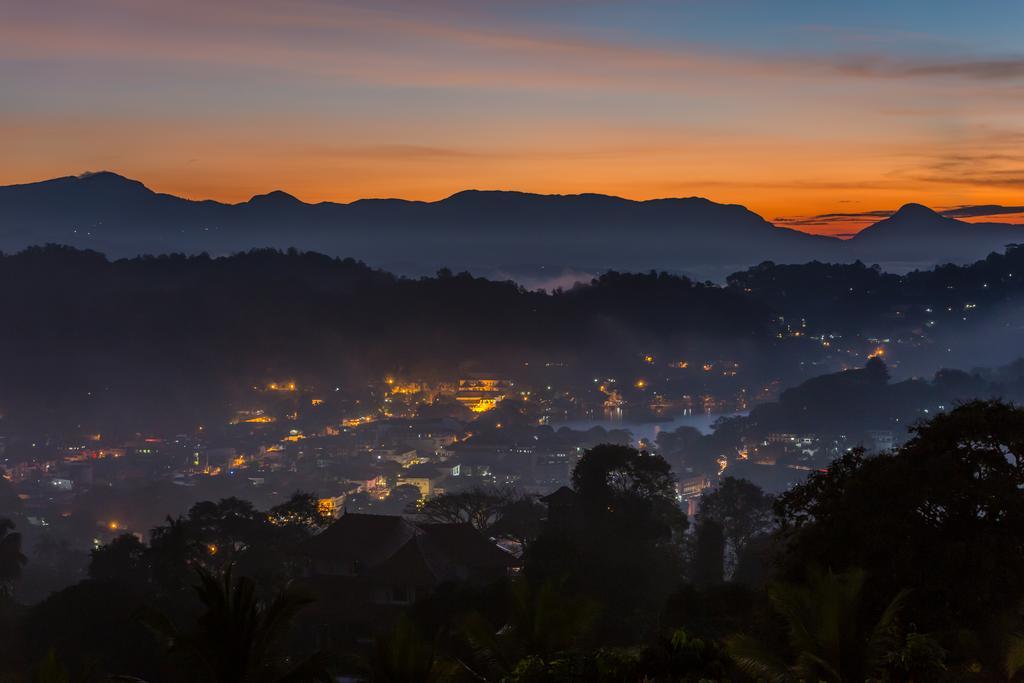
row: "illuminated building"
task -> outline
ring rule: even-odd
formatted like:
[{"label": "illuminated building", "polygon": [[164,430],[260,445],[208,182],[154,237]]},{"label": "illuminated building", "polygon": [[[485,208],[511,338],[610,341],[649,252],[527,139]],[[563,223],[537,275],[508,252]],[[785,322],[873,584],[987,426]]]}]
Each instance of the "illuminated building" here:
[{"label": "illuminated building", "polygon": [[397,485],[411,485],[420,490],[420,499],[425,499],[444,492],[440,485],[446,477],[447,473],[431,465],[424,464],[411,467],[399,474]]},{"label": "illuminated building", "polygon": [[515,384],[509,380],[489,378],[474,378],[472,379],[460,379],[455,397],[458,402],[474,412],[486,412],[495,408],[499,402],[503,401]]},{"label": "illuminated building", "polygon": [[345,495],[324,498],[318,499],[318,511],[321,515],[332,518],[337,518],[343,509]]},{"label": "illuminated building", "polygon": [[706,474],[679,480],[676,485],[679,500],[686,503],[687,507],[687,514],[692,517],[698,512],[700,497],[705,491],[711,487],[712,483],[709,477]]}]

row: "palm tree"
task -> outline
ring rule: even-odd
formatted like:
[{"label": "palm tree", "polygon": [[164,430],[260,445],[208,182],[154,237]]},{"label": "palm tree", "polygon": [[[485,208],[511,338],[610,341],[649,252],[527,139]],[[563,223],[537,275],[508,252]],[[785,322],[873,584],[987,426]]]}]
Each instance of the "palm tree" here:
[{"label": "palm tree", "polygon": [[0,519],[0,600],[10,599],[13,594],[14,582],[21,578],[22,568],[27,562],[27,558],[21,551],[22,538],[20,533],[15,532],[13,522],[9,519]]},{"label": "palm tree", "polygon": [[861,683],[879,676],[894,652],[902,645],[896,622],[908,592],[903,591],[890,602],[874,624],[866,624],[859,616],[862,608],[861,595],[865,576],[862,570],[852,570],[841,574],[812,571],[804,584],[774,584],[767,589],[772,605],[785,622],[793,661],[787,661],[768,646],[747,635],[736,635],[726,640],[727,649],[742,670],[756,677],[782,683],[788,681],[827,681],[831,683]]},{"label": "palm tree", "polygon": [[324,655],[319,653],[295,663],[282,650],[282,646],[297,613],[311,601],[287,589],[279,593],[268,603],[258,596],[255,581],[245,577],[234,580],[230,566],[219,576],[201,568],[196,569],[200,582],[195,588],[204,609],[189,632],[180,632],[162,615],[151,613],[144,617],[150,627],[167,639],[171,654],[180,656],[190,671],[190,680],[218,683],[328,683],[332,680]]},{"label": "palm tree", "polygon": [[466,616],[461,623],[460,634],[469,646],[468,656],[459,660],[460,664],[478,680],[500,680],[510,675],[518,663],[531,656],[542,663],[578,649],[592,631],[600,610],[596,602],[569,593],[566,586],[548,580],[538,586],[532,585],[525,577],[512,582],[509,588],[509,611],[506,624],[497,630],[477,612]]},{"label": "palm tree", "polygon": [[1016,633],[1012,633],[1007,637],[1007,641],[1005,659],[1005,668],[1007,675],[1007,680],[1012,680],[1020,674],[1024,669],[1024,636]]},{"label": "palm tree", "polygon": [[375,648],[371,656],[364,665],[372,681],[383,683],[402,683],[450,680],[458,670],[452,662],[440,656],[436,642],[425,638],[412,620],[405,614],[401,614],[390,632],[377,639]]}]

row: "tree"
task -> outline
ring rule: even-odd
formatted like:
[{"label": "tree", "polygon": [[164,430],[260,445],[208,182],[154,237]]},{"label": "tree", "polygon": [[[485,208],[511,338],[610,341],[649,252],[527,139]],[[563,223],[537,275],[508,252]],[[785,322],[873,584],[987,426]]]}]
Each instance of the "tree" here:
[{"label": "tree", "polygon": [[199,540],[192,537],[187,521],[183,517],[172,518],[168,516],[165,525],[158,526],[151,531],[149,548],[154,579],[161,590],[168,592],[177,592],[189,584],[192,567],[209,553],[209,549],[201,547]]},{"label": "tree", "polygon": [[601,445],[587,451],[573,470],[572,480],[589,521],[619,528],[631,535],[641,535],[650,539],[669,539],[685,530],[688,522],[676,500],[676,481],[667,462],[663,458],[625,446]]},{"label": "tree", "polygon": [[196,566],[218,571],[236,562],[249,575],[267,582],[280,580],[289,572],[288,555],[282,550],[297,537],[296,531],[305,534],[303,527],[289,524],[281,526],[273,524],[269,515],[254,508],[252,503],[236,498],[226,498],[217,502],[205,501],[197,503],[191,507],[186,518],[167,519],[167,524],[152,530],[150,545],[153,572],[158,584],[166,591],[174,592],[189,584],[189,577]]},{"label": "tree", "polygon": [[251,502],[230,496],[217,502],[205,501],[197,503],[190,508],[188,515],[188,528],[193,537],[206,547],[211,557],[215,557],[219,566],[225,566],[238,554],[243,552],[257,542],[266,538],[269,525],[268,517],[256,510]]},{"label": "tree", "polygon": [[149,579],[149,557],[147,548],[134,534],[124,534],[117,537],[107,544],[93,550],[89,567],[89,576],[94,579],[135,584],[145,584]]},{"label": "tree", "polygon": [[886,605],[875,621],[863,620],[862,592],[865,575],[861,569],[839,574],[812,570],[804,583],[779,583],[771,585],[768,592],[771,603],[785,625],[790,651],[787,658],[773,647],[749,636],[737,635],[727,638],[727,649],[742,670],[755,677],[779,681],[826,681],[830,683],[856,683],[881,677],[894,650],[901,647],[897,620],[907,593],[901,592]]},{"label": "tree", "polygon": [[494,487],[480,487],[468,491],[442,494],[426,500],[417,508],[410,508],[409,512],[415,512],[428,521],[440,523],[467,523],[483,533],[515,542],[523,548],[539,534],[545,510],[534,497],[517,495],[513,490]]},{"label": "tree", "polygon": [[592,635],[601,609],[600,602],[576,593],[568,581],[558,582],[546,580],[538,585],[520,577],[508,586],[508,608],[505,623],[496,626],[475,612],[462,619],[457,632],[468,645],[468,656],[459,659],[475,678],[487,680],[505,680],[526,660],[533,658],[545,663],[582,649]]},{"label": "tree", "polygon": [[196,568],[199,582],[195,587],[203,611],[187,631],[178,630],[170,620],[155,612],[147,612],[145,622],[165,641],[171,655],[178,658],[188,672],[190,680],[212,683],[275,682],[329,683],[333,680],[323,655],[318,652],[303,659],[291,658],[284,648],[295,616],[312,601],[290,590],[281,591],[268,602],[260,598],[255,582],[245,576],[234,580],[230,566],[220,576],[202,568]]},{"label": "tree", "polygon": [[624,446],[602,445],[586,451],[572,474],[580,513],[577,520],[567,526],[549,525],[530,546],[525,557],[525,574],[535,583],[566,580],[585,596],[602,604],[600,630],[609,642],[628,641],[651,634],[666,597],[678,584],[682,571],[682,544],[688,520],[676,501],[675,480],[665,459]]},{"label": "tree", "polygon": [[707,519],[698,523],[694,532],[691,573],[692,581],[699,586],[711,585],[723,581],[725,573],[724,564],[726,541],[722,527],[718,522],[712,519]]},{"label": "tree", "polygon": [[887,384],[890,379],[888,369],[883,359],[879,356],[872,356],[866,363],[863,370],[865,378],[868,382],[877,386]]},{"label": "tree", "polygon": [[41,580],[55,589],[70,585],[81,579],[87,569],[88,553],[73,547],[69,537],[51,527],[50,531],[45,532],[35,540],[32,550],[32,560],[34,579],[37,583]]},{"label": "tree", "polygon": [[7,600],[13,596],[14,584],[21,576],[23,566],[27,563],[27,559],[21,550],[22,540],[21,534],[15,531],[14,523],[8,519],[0,519],[0,600]]},{"label": "tree", "polygon": [[315,494],[296,490],[287,501],[271,508],[267,515],[273,523],[282,526],[292,526],[314,531],[327,526],[333,519],[329,514],[325,514],[321,509],[318,498]]},{"label": "tree", "polygon": [[1020,619],[1016,607],[1024,602],[1024,588],[1019,579],[1024,571],[1024,467],[1024,410],[1001,402],[975,400],[914,428],[914,437],[896,452],[870,458],[855,450],[780,497],[777,507],[785,547],[782,570],[792,577],[810,563],[819,562],[838,570],[862,566],[872,578],[869,588],[869,602],[876,605],[906,585],[914,588],[906,609],[918,626],[952,642],[964,628],[980,634],[978,650],[970,655],[1001,671],[1004,655],[998,633]]},{"label": "tree", "polygon": [[741,556],[752,539],[770,531],[773,525],[772,507],[774,498],[748,480],[726,477],[715,489],[702,495],[696,519],[697,528],[708,522],[714,522],[721,527],[726,545],[725,564],[725,577],[732,577]]},{"label": "tree", "polygon": [[519,545],[523,552],[527,552],[530,545],[541,532],[545,517],[544,507],[532,496],[523,496],[508,501],[501,507],[499,519],[489,528],[490,534],[494,537],[511,541]]},{"label": "tree", "polygon": [[442,523],[468,523],[480,531],[486,531],[500,518],[502,509],[512,498],[511,493],[500,489],[479,487],[468,491],[442,494],[426,500],[417,511],[426,521]]},{"label": "tree", "polygon": [[7,479],[0,477],[0,515],[9,514],[15,514],[21,510],[22,506],[22,500],[18,497],[16,489]]},{"label": "tree", "polygon": [[68,671],[58,660],[55,652],[51,648],[36,668],[33,677],[34,683],[70,683],[72,679]]},{"label": "tree", "polygon": [[133,617],[153,598],[140,590],[140,585],[87,579],[50,594],[47,598],[31,607],[20,624],[25,660],[33,663],[50,658],[67,668],[71,681],[107,680],[105,674],[129,673],[149,679],[156,679],[160,652],[152,637]]},{"label": "tree", "polygon": [[366,669],[372,680],[384,683],[404,683],[412,681],[423,682],[450,680],[450,676],[455,670],[455,666],[440,657],[435,642],[424,637],[413,621],[404,613],[399,615],[393,628],[387,633],[376,640],[373,654],[362,668]]}]

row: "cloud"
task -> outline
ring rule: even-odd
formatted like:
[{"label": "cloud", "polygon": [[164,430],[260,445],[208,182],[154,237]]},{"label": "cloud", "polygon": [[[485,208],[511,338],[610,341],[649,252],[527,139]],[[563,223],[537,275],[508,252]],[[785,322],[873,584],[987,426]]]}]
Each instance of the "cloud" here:
[{"label": "cloud", "polygon": [[[782,216],[774,218],[773,222],[790,227],[810,227],[833,226],[844,224],[863,225],[890,217],[896,211],[892,210],[871,210],[873,211],[838,213],[827,213],[809,216]],[[1024,214],[1024,206],[989,204],[987,205],[963,205],[937,211],[942,216],[959,219]],[[856,233],[836,233],[837,237],[850,236]]]},{"label": "cloud", "polygon": [[992,216],[1024,213],[1024,206],[1009,206],[989,204],[990,205],[966,205],[944,210],[940,212],[943,216],[955,218],[966,218]]},{"label": "cloud", "polygon": [[[776,217],[773,222],[790,227],[834,226],[838,224],[855,224],[862,225],[887,218],[893,214],[895,210],[872,210],[874,211],[834,213],[828,213],[810,216]],[[855,234],[853,233],[841,233],[840,236]]]},{"label": "cloud", "polygon": [[398,161],[432,161],[442,159],[477,159],[493,157],[497,155],[481,151],[461,148],[397,143],[382,144],[350,145],[318,145],[309,147],[306,151],[311,154],[332,157],[353,158],[379,160],[391,162]]},{"label": "cloud", "polygon": [[850,76],[876,78],[888,78],[953,77],[988,81],[1024,79],[1024,57],[1013,56],[1003,59],[977,60],[969,58],[957,61],[923,60],[901,61],[878,57],[866,57],[848,58],[840,62],[836,68],[840,73]]},{"label": "cloud", "polygon": [[1003,188],[1016,189],[1024,187],[1024,153],[1019,152],[1024,144],[1024,131],[989,128],[982,126],[973,126],[953,140],[937,142],[932,148],[922,147],[907,150],[905,156],[913,160],[890,172],[890,177],[914,184],[929,184],[941,186],[961,186],[965,188]]},{"label": "cloud", "polygon": [[342,5],[333,3],[297,2],[285,5],[265,2],[213,5],[187,0],[175,4],[121,5],[94,1],[84,4],[97,11],[80,10],[55,18],[53,13],[22,12],[0,25],[0,56],[35,61],[104,60],[135,67],[140,63],[158,63],[176,68],[216,67],[395,85],[456,87],[591,88],[615,84],[620,87],[688,91],[694,86],[679,77],[794,78],[832,81],[837,74],[857,78],[926,78],[952,76],[988,80],[1024,79],[1024,56],[985,60],[966,58],[956,61],[900,60],[881,57],[817,55],[814,59],[789,52],[758,53],[699,44],[637,39],[627,33],[585,31],[577,27],[519,19],[513,22],[502,13],[453,11],[443,16],[420,10],[420,3]]}]

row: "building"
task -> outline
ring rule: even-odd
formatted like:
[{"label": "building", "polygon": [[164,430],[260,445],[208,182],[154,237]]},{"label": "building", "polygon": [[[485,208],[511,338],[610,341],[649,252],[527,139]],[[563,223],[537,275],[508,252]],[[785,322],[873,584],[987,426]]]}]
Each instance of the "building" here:
[{"label": "building", "polygon": [[321,533],[303,541],[293,552],[304,576],[303,587],[317,595],[318,599],[304,614],[304,621],[320,646],[368,640],[387,626],[400,610],[432,593],[439,585],[454,581],[486,584],[509,575],[518,565],[518,560],[467,524],[416,523],[399,516],[348,513],[342,516]]},{"label": "building", "polygon": [[506,379],[484,378],[460,379],[455,397],[458,402],[474,412],[485,412],[492,409],[508,395],[514,386],[513,382]]},{"label": "building", "polygon": [[895,438],[892,430],[869,430],[865,433],[867,438],[865,444],[870,451],[877,452],[882,452],[891,451],[895,445]]},{"label": "building", "polygon": [[680,501],[686,504],[687,514],[691,517],[695,516],[699,508],[700,498],[703,493],[713,485],[709,477],[705,475],[700,475],[678,480],[677,485],[678,497]]},{"label": "building", "polygon": [[578,525],[582,518],[578,494],[573,489],[563,486],[552,493],[538,499],[547,506],[547,523],[553,527],[564,530],[572,528]]},{"label": "building", "polygon": [[397,485],[412,485],[419,489],[421,498],[426,499],[444,492],[442,485],[450,470],[442,470],[432,464],[420,464],[407,468],[398,474]]}]

